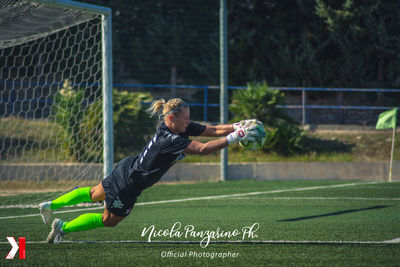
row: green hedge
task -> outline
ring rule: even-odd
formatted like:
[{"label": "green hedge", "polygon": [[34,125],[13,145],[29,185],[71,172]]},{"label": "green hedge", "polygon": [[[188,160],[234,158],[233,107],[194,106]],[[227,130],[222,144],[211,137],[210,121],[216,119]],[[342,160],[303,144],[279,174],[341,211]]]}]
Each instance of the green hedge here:
[{"label": "green hedge", "polygon": [[[84,88],[73,88],[67,79],[63,87],[55,96],[53,111],[53,117],[57,124],[61,125],[64,130],[63,137],[62,149],[67,150],[76,162],[101,162],[103,154],[102,113],[102,100],[97,100],[91,103],[87,100]],[[138,152],[145,144],[149,136],[154,132],[156,124],[156,120],[148,116],[142,103],[147,102],[151,102],[153,99],[150,93],[119,91],[113,88],[113,127],[115,160],[117,161],[124,157]]]},{"label": "green hedge", "polygon": [[263,122],[266,129],[270,134],[268,139],[263,148],[265,152],[272,151],[286,155],[304,151],[306,149],[304,140],[305,138],[304,132],[298,126],[296,122],[279,108],[276,106],[285,104],[285,94],[277,90],[269,89],[265,81],[262,83],[249,83],[246,90],[236,90],[233,96],[232,103],[229,108],[235,115],[233,121],[237,121],[245,119],[255,118]]}]

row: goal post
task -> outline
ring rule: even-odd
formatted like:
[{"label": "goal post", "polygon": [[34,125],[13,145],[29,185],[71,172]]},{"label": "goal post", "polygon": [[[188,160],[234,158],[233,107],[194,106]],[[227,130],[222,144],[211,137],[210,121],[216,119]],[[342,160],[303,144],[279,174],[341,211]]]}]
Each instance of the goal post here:
[{"label": "goal post", "polygon": [[29,204],[33,205],[62,193],[75,187],[93,185],[111,172],[113,165],[112,67],[112,44],[111,9],[104,7],[72,1],[52,0],[10,0],[0,2],[0,201],[5,206]]},{"label": "goal post", "polygon": [[103,174],[105,177],[111,173],[113,166],[113,128],[112,105],[112,49],[112,16],[111,9],[105,7],[73,1],[66,1],[60,0],[56,1],[46,0],[34,0],[34,2],[56,7],[63,7],[82,11],[96,15],[101,14],[101,22],[102,28],[101,32],[102,36],[102,82],[103,104],[103,127],[104,131],[103,136],[104,141],[103,150],[104,163]]}]

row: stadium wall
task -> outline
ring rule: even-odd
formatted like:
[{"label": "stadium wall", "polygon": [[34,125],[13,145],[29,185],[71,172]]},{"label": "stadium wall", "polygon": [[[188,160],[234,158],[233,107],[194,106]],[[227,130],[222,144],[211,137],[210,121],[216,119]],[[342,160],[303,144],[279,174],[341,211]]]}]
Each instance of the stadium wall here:
[{"label": "stadium wall", "polygon": [[[229,180],[235,180],[246,179],[265,180],[286,179],[284,180],[297,179],[347,179],[380,180],[388,180],[389,162],[266,162],[264,163],[237,163],[229,165]],[[2,164],[0,167],[0,173],[9,173],[9,180],[17,181],[23,177],[24,181],[47,180],[64,180],[63,173],[72,172],[83,164],[59,164],[54,170],[54,164],[50,165],[42,164],[18,164],[19,168],[15,168],[17,164]],[[214,181],[219,179],[220,171],[219,163],[178,163],[171,168],[165,175],[161,181],[168,182]],[[79,176],[75,177],[76,180],[102,180],[102,164],[90,164],[88,170],[84,173],[77,172]],[[400,161],[396,161],[393,165],[392,180],[400,180]],[[53,173],[48,173],[47,169],[53,169]]]}]

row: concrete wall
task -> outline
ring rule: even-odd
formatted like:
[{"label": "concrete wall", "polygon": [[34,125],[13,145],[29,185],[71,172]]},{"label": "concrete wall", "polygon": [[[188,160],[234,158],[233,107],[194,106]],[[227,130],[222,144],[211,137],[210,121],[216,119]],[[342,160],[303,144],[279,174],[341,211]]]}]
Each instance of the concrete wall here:
[{"label": "concrete wall", "polygon": [[[251,163],[229,164],[229,176],[231,180],[248,179],[264,180],[285,179],[351,179],[374,180],[387,180],[389,164],[386,162],[269,162],[265,163]],[[165,181],[209,180],[215,180],[219,178],[219,164],[182,163],[173,166],[163,179]],[[400,180],[400,162],[395,162],[393,167],[392,180]]]},{"label": "concrete wall", "polygon": [[[229,164],[229,180],[250,179],[262,180],[283,179],[352,179],[375,180],[387,180],[389,166],[388,162],[268,162],[264,163],[251,163]],[[70,164],[66,165],[50,164],[42,164],[38,165],[32,164],[4,164],[0,166],[0,180],[17,180],[23,178],[23,180],[44,180],[48,179],[55,180],[71,179],[84,180],[102,179],[102,165],[98,164]],[[161,181],[171,182],[206,181],[218,180],[220,173],[219,163],[178,163],[171,168],[165,175]],[[400,180],[400,161],[394,162],[392,180]]]},{"label": "concrete wall", "polygon": [[0,167],[0,181],[5,180],[29,180],[33,181],[54,180],[94,180],[103,178],[103,164],[2,164]]}]

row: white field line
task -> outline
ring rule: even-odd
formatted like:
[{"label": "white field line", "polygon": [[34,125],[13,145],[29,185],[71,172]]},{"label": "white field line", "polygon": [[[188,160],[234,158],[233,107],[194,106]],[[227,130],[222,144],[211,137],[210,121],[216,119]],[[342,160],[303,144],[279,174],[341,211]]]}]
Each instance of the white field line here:
[{"label": "white field line", "polygon": [[230,198],[226,198],[226,199],[241,200],[263,200],[261,199],[270,200],[352,200],[373,201],[400,201],[400,198],[372,198],[352,197],[253,197],[234,197]]},{"label": "white field line", "polygon": [[400,243],[400,238],[397,238],[393,239],[384,241],[382,242],[389,243]]},{"label": "white field line", "polygon": [[[382,182],[366,182],[364,183],[358,183],[340,184],[324,186],[305,187],[299,188],[295,188],[276,190],[268,191],[252,192],[235,194],[225,195],[210,196],[190,198],[170,200],[157,201],[138,203],[134,205],[138,206],[146,205],[163,204],[174,203],[191,201],[202,200],[206,200],[228,198],[241,197],[254,195],[267,194],[302,191],[322,189],[337,188],[352,186],[361,185],[365,185],[381,183]],[[54,212],[54,214],[67,213],[75,212],[80,211],[86,211],[98,209],[102,209],[105,207],[101,206],[97,207],[78,209],[61,211]],[[37,216],[41,215],[38,213],[36,214],[32,214],[12,216],[0,217],[0,219],[9,219],[29,217]],[[35,204],[33,207],[37,207]]]},{"label": "white field line", "polygon": [[[329,244],[340,244],[347,245],[345,244],[353,245],[368,244],[372,245],[381,244],[400,244],[400,237],[395,239],[388,240],[382,241],[366,241],[348,240],[350,241],[342,240],[226,240],[210,241],[209,244],[322,244],[320,245]],[[95,241],[73,240],[66,240],[59,243],[62,244],[124,244],[128,243],[133,244],[193,244],[199,244],[200,241],[192,241],[187,240],[183,241],[175,240],[167,240],[151,241],[151,242],[143,240],[107,240]],[[44,241],[31,241],[27,240],[26,243],[29,244],[44,244],[48,242]],[[9,244],[9,242],[1,241],[0,240],[0,244]]]}]

